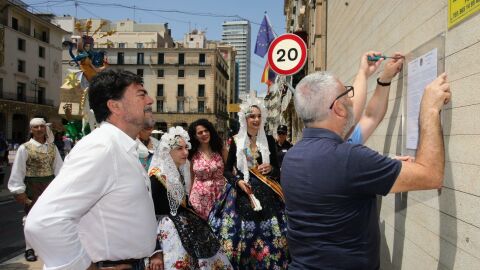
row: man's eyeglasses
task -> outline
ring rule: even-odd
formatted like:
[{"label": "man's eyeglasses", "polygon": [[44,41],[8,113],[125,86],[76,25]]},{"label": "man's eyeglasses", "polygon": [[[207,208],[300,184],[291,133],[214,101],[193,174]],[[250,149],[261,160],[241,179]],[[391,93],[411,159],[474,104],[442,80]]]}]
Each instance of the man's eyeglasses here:
[{"label": "man's eyeglasses", "polygon": [[335,99],[330,106],[329,109],[332,109],[333,105],[334,105],[335,101],[342,97],[346,95],[350,98],[354,97],[354,87],[352,86],[344,86],[346,90],[338,96]]}]

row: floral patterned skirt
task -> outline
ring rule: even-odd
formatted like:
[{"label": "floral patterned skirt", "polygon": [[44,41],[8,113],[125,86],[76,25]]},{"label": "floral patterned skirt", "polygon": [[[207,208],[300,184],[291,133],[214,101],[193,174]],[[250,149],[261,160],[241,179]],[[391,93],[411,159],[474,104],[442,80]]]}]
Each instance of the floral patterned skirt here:
[{"label": "floral patterned skirt", "polygon": [[182,269],[187,270],[200,269],[225,270],[229,270],[233,269],[227,257],[221,249],[212,257],[203,259],[196,259],[189,255],[183,246],[181,240],[174,223],[167,215],[160,218],[158,230],[158,234],[161,239],[163,252],[164,269]]},{"label": "floral patterned skirt", "polygon": [[236,204],[237,192],[230,184],[227,184],[224,194],[220,197],[218,202],[209,217],[209,222],[214,232],[219,239],[224,252],[226,253],[234,269],[286,269],[288,265],[288,252],[286,235],[287,231],[287,225],[285,212],[283,207],[276,210],[274,215],[269,218],[261,220],[249,220],[244,218],[238,213]]}]

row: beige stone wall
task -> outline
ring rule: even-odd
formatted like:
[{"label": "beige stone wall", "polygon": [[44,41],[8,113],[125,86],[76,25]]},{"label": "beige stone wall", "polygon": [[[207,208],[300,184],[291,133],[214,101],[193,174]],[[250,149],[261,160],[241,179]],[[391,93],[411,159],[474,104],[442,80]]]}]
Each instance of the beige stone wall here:
[{"label": "beige stone wall", "polygon": [[153,32],[116,32],[112,35],[108,36],[102,38],[98,35],[95,36],[95,47],[100,48],[107,48],[106,42],[112,42],[112,45],[117,48],[119,47],[119,43],[124,43],[125,48],[136,48],[140,42],[144,48],[160,48],[164,47],[164,43],[162,38],[159,33]]},{"label": "beige stone wall", "polygon": [[[57,112],[59,103],[59,88],[62,82],[62,39],[66,32],[29,12],[13,5],[5,6],[0,17],[2,28],[1,47],[3,59],[0,64],[0,77],[2,81],[3,94],[0,98],[0,113],[2,121],[0,126],[8,139],[14,139],[20,142],[24,141],[29,130],[28,123],[29,119],[35,117],[44,117],[58,127],[61,122]],[[25,100],[17,98],[17,83],[25,83]],[[44,104],[37,104],[40,87],[45,88],[44,99]],[[23,72],[18,72],[18,60],[25,61],[25,68]],[[18,30],[13,29],[12,16],[18,20]],[[20,38],[24,43],[24,49],[20,50],[18,44]],[[44,48],[44,57],[39,57],[39,47]],[[41,65],[44,69],[44,76],[40,78],[39,71]],[[42,36],[42,32],[46,32],[46,36]]]},{"label": "beige stone wall", "polygon": [[[37,79],[37,87],[45,87],[45,97],[47,104],[54,106],[58,106],[59,102],[59,88],[62,82],[62,75],[61,58],[62,54],[61,45],[62,32],[50,28],[50,43],[43,42],[33,37],[7,27],[6,26],[4,34],[4,50],[5,50],[3,66],[0,66],[0,77],[3,78],[3,91],[7,96],[16,95],[17,91],[17,82],[21,82],[26,84],[26,94],[29,100],[33,101],[35,97],[35,85],[31,83]],[[18,60],[25,60],[25,72],[17,72]],[[18,50],[18,38],[25,40],[25,51]],[[39,78],[39,66],[43,66],[45,70],[45,74],[44,78]],[[45,48],[45,58],[39,57],[39,46]],[[36,26],[32,23],[32,29]]]},{"label": "beige stone wall", "polygon": [[[200,118],[208,118],[217,127],[220,134],[226,134],[228,116],[226,111],[227,103],[227,89],[230,83],[218,67],[222,66],[228,74],[228,65],[217,49],[168,48],[156,49],[127,49],[113,48],[107,50],[109,57],[110,68],[127,70],[136,73],[138,69],[143,69],[144,86],[150,96],[154,99],[153,108],[156,113],[156,122],[166,122],[168,127],[178,123],[184,123],[188,124]],[[117,58],[118,52],[124,52],[125,65],[117,65]],[[205,85],[205,97],[198,97],[198,87],[201,84]],[[144,53],[144,65],[137,65],[137,53]],[[184,113],[177,111],[177,100],[184,100]],[[184,97],[178,97],[178,84],[184,84]],[[204,101],[205,106],[204,113],[198,113],[198,101]],[[162,96],[157,96],[157,84],[163,84],[164,91]],[[158,53],[164,53],[164,64],[158,64]],[[184,65],[178,65],[179,53],[184,53]],[[199,53],[205,53],[205,64],[199,64]],[[157,100],[163,101],[163,112],[158,111]],[[157,77],[157,69],[164,69],[164,77]],[[184,70],[185,77],[178,77],[178,70]],[[205,70],[205,78],[199,77],[199,70]]]},{"label": "beige stone wall", "polygon": [[235,61],[236,51],[232,46],[226,45],[221,45],[217,47],[220,49],[220,53],[224,59],[228,67],[229,82],[227,86],[227,97],[228,103],[234,103],[235,91]]},{"label": "beige stone wall", "polygon": [[[84,25],[90,20],[92,25],[89,35],[92,35],[95,30],[103,23],[104,23],[99,32],[94,35],[95,41],[95,47],[100,48],[107,48],[107,41],[113,47],[118,48],[121,42],[125,48],[137,48],[140,46],[144,48],[158,48],[173,47],[174,43],[172,38],[169,34],[169,30],[166,26],[168,24],[137,24],[136,22],[129,20],[118,21],[114,23],[104,19],[81,19],[77,21]],[[69,27],[71,26],[64,22],[67,21],[69,17],[59,17],[55,19],[64,27]],[[108,31],[116,31],[112,34],[105,37],[100,37]],[[75,35],[80,35],[76,29],[75,31]]]},{"label": "beige stone wall", "polygon": [[214,127],[222,138],[226,139],[228,129],[227,128],[227,118],[218,117],[214,114],[198,113],[185,113],[181,114],[177,113],[154,113],[153,117],[156,123],[166,123],[168,128],[177,125],[189,125],[193,122],[201,118],[206,119],[213,123]]},{"label": "beige stone wall", "polygon": [[[443,190],[421,191],[385,196],[381,202],[380,224],[382,237],[381,264],[383,269],[480,269],[480,127],[478,119],[480,115],[480,97],[478,89],[480,84],[480,45],[479,41],[480,25],[480,14],[475,15],[452,29],[447,30],[447,15],[448,1],[430,0],[423,1],[411,0],[400,1],[380,0],[362,1],[334,1],[328,1],[328,25],[327,70],[336,73],[344,83],[351,83],[358,68],[359,58],[363,52],[373,49],[381,51],[388,55],[396,51],[410,52],[445,31],[445,69],[448,74],[453,96],[451,103],[445,107],[444,135],[446,151],[446,172]],[[391,154],[400,154],[403,136],[401,125],[406,91],[396,77],[392,84],[388,110],[385,119],[366,144],[382,153]],[[375,86],[377,74],[372,76],[369,82],[369,98]]]}]

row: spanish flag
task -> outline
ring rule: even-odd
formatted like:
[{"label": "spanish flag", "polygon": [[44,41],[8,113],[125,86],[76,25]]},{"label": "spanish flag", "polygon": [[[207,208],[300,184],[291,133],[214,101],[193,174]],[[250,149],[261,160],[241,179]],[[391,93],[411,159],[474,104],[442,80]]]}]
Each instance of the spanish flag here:
[{"label": "spanish flag", "polygon": [[276,73],[270,69],[268,62],[268,60],[265,65],[261,80],[261,82],[267,84],[269,88],[274,82],[276,77]]}]

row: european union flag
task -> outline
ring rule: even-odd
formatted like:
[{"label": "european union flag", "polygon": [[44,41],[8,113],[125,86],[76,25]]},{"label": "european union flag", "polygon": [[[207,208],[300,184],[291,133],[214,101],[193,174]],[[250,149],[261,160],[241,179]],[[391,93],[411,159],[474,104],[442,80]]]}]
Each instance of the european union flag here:
[{"label": "european union flag", "polygon": [[267,15],[265,13],[265,15],[259,29],[259,31],[257,35],[256,44],[254,52],[256,54],[263,58],[268,51],[269,46],[270,44],[275,38],[272,27],[271,26],[268,19]]}]

